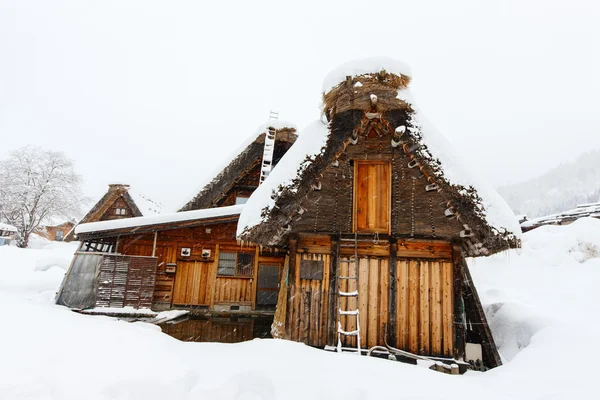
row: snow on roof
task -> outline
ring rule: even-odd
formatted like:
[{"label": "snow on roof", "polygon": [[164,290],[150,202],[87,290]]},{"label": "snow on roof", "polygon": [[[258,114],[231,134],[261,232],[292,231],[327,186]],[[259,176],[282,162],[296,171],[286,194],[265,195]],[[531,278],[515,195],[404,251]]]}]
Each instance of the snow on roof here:
[{"label": "snow on roof", "polygon": [[479,176],[473,168],[468,168],[463,160],[467,159],[428,121],[416,103],[410,89],[399,89],[398,98],[410,104],[414,111],[412,120],[419,126],[422,137],[422,144],[427,147],[431,157],[441,162],[442,175],[450,184],[474,188],[481,199],[482,212],[489,225],[497,229],[500,233],[507,232],[511,233],[520,240],[521,234],[521,229],[515,214],[498,192]]},{"label": "snow on roof", "polygon": [[[419,127],[422,143],[430,152],[429,157],[441,161],[440,174],[448,183],[466,188],[473,187],[481,199],[479,212],[485,217],[488,224],[500,233],[511,233],[519,240],[521,236],[521,229],[515,214],[500,195],[471,169],[467,168],[463,162],[466,158],[462,157],[425,117],[416,104],[408,89],[399,89],[398,98],[410,104],[414,111],[413,120]],[[315,121],[300,133],[297,141],[280,161],[262,185],[253,193],[239,219],[237,233],[238,237],[245,231],[264,221],[263,212],[272,208],[275,201],[271,198],[272,192],[281,192],[284,187],[292,188],[294,180],[298,178],[308,163],[320,153],[326,142],[330,133],[328,128],[322,121]],[[324,80],[323,91],[325,92],[345,80],[346,76],[376,73],[384,69],[389,73],[410,75],[410,68],[401,62],[385,58],[375,58],[349,62],[330,72]]]},{"label": "snow on roof", "polygon": [[237,233],[238,237],[246,228],[250,228],[260,223],[263,219],[261,215],[264,209],[271,209],[275,203],[272,197],[273,192],[278,192],[280,188],[292,185],[294,179],[298,177],[304,167],[320,153],[326,143],[329,132],[327,125],[320,120],[316,120],[307,126],[298,136],[296,141],[270,173],[266,180],[256,189],[245,205],[245,207],[240,216]]},{"label": "snow on roof", "polygon": [[411,76],[411,70],[409,66],[403,62],[391,58],[381,57],[368,58],[350,61],[345,63],[329,72],[324,79],[321,92],[326,93],[340,83],[346,80],[346,76],[354,76],[377,73],[383,71],[397,75]]},{"label": "snow on roof", "polygon": [[525,221],[520,225],[525,230],[534,228],[541,225],[545,225],[558,224],[563,221],[570,221],[586,217],[600,218],[600,202],[595,203],[591,203],[578,205],[576,208],[568,210],[562,212],[540,217]]},{"label": "snow on roof", "polygon": [[186,221],[207,219],[211,218],[238,215],[242,212],[244,205],[235,205],[233,206],[221,207],[215,208],[172,213],[141,217],[128,218],[106,221],[87,223],[78,225],[75,230],[76,234],[120,229],[125,228],[130,228],[168,223]]},{"label": "snow on roof", "polygon": [[271,126],[277,130],[288,128],[292,128],[296,129],[296,125],[290,122],[281,120],[270,120],[258,126],[255,131],[237,146],[228,156],[221,159],[221,162],[216,165],[212,172],[204,177],[196,187],[196,189],[175,209],[178,210],[184,207],[209,185],[214,181],[218,180],[220,175],[229,164],[243,153],[246,148],[251,144],[262,134],[266,132],[267,128]]},{"label": "snow on roof", "polygon": [[159,214],[163,211],[164,207],[162,203],[154,201],[148,197],[143,194],[138,192],[135,190],[129,189],[128,192],[143,216],[150,216]]},{"label": "snow on roof", "polygon": [[1,223],[0,221],[0,230],[5,231],[17,232],[18,230],[17,228],[11,225],[5,223]]}]

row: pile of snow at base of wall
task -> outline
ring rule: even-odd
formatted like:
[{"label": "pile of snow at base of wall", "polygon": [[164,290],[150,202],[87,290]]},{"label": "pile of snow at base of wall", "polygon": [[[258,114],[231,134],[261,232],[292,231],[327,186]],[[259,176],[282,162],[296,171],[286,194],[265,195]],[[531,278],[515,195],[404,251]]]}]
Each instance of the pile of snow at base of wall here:
[{"label": "pile of snow at base of wall", "polygon": [[160,332],[160,327],[141,322],[129,323],[108,317],[81,315],[52,303],[66,265],[58,265],[43,271],[36,271],[37,261],[74,252],[77,244],[53,243],[41,249],[0,248],[0,311],[6,324],[0,332],[2,362],[0,366],[0,396],[3,400],[32,399],[145,399],[293,400],[298,399],[352,399],[371,400],[407,398],[444,399],[460,392],[472,398],[498,399],[561,399],[592,398],[597,391],[596,362],[592,348],[600,335],[600,308],[597,295],[600,278],[600,259],[593,250],[600,245],[600,220],[579,220],[570,226],[540,228],[524,234],[523,249],[469,261],[476,286],[489,314],[492,330],[505,361],[503,366],[484,373],[470,372],[463,376],[449,376],[417,366],[347,354],[331,353],[283,340],[255,340],[241,344],[195,343],[180,342]]}]

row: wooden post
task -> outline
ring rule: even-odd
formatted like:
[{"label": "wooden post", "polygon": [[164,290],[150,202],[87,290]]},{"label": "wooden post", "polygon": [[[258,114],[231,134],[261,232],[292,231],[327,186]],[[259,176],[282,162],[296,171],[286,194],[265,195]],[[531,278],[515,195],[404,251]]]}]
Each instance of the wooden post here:
[{"label": "wooden post", "polygon": [[390,254],[389,273],[390,277],[389,282],[389,304],[388,308],[389,312],[387,331],[387,339],[389,344],[394,347],[397,347],[396,329],[397,325],[397,312],[396,308],[397,303],[396,298],[397,293],[396,289],[397,283],[396,277],[397,267],[397,239],[390,239]]},{"label": "wooden post", "polygon": [[152,257],[155,257],[157,242],[158,231],[155,231],[154,234],[153,246],[152,253]]},{"label": "wooden post", "polygon": [[298,318],[299,312],[300,290],[299,285],[296,284],[297,279],[295,278],[300,275],[297,269],[297,264],[296,260],[297,256],[297,239],[289,239],[289,261],[288,298],[291,300],[287,311],[286,326],[286,332],[290,340],[297,341],[299,340],[297,328],[299,323]]},{"label": "wooden post", "polygon": [[254,269],[253,274],[252,282],[251,297],[251,308],[254,312],[254,309],[255,311],[258,280],[259,258],[259,246],[257,245],[255,249]]},{"label": "wooden post", "polygon": [[209,279],[211,284],[209,294],[209,309],[213,311],[214,305],[214,299],[215,295],[216,285],[218,266],[220,254],[220,248],[219,244],[216,244],[215,249],[215,256],[211,270],[209,275]]},{"label": "wooden post", "polygon": [[461,247],[455,243],[452,247],[453,271],[454,321],[454,359],[464,359],[465,343],[465,319],[463,295],[463,286],[462,253]]},{"label": "wooden post", "polygon": [[336,284],[337,280],[337,269],[339,254],[339,238],[336,237],[331,239],[331,253],[329,269],[330,269],[329,280],[326,284],[329,284],[329,308],[327,324],[327,331],[326,340],[328,345],[336,346],[336,328],[338,308],[338,297]]}]

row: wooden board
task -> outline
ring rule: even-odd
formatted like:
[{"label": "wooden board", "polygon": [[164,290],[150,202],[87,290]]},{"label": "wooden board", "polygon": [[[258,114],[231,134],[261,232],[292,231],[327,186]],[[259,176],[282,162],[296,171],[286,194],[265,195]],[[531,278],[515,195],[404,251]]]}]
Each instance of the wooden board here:
[{"label": "wooden board", "polygon": [[173,303],[175,304],[195,306],[198,305],[209,305],[209,293],[207,287],[210,264],[208,263],[194,261],[192,262],[178,262],[174,288]]},{"label": "wooden board", "polygon": [[453,266],[450,261],[425,260],[405,260],[399,259],[397,263],[396,279],[397,291],[396,303],[397,315],[396,333],[397,339],[397,347],[415,353],[427,355],[453,356],[454,348],[454,341]]},{"label": "wooden board", "polygon": [[389,162],[379,161],[356,161],[354,167],[354,185],[355,189],[354,204],[354,230],[357,232],[369,232],[390,233],[391,205],[391,167]]}]

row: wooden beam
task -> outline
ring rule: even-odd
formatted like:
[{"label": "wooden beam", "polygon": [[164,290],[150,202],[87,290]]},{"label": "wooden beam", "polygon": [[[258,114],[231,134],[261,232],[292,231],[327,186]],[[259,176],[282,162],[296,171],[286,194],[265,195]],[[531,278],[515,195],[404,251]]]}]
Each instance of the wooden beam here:
[{"label": "wooden beam", "polygon": [[154,234],[153,244],[152,255],[154,258],[156,255],[156,249],[157,241],[158,231],[155,231]]},{"label": "wooden beam", "polygon": [[454,359],[464,359],[465,343],[465,322],[463,294],[463,276],[462,251],[460,245],[456,244],[453,244],[452,249],[453,273],[453,284],[454,306]]},{"label": "wooden beam", "polygon": [[335,346],[336,342],[336,328],[338,308],[337,302],[338,298],[336,284],[338,277],[338,273],[337,268],[339,256],[339,238],[331,239],[331,253],[329,269],[329,282],[325,283],[329,285],[329,292],[328,290],[329,301],[327,327],[326,340],[329,345]]},{"label": "wooden beam", "polygon": [[388,299],[389,303],[388,310],[389,314],[388,318],[387,335],[387,339],[389,344],[394,347],[398,347],[396,342],[397,312],[397,303],[396,299],[397,293],[397,282],[396,278],[397,274],[397,243],[395,239],[391,239],[390,242],[390,252],[389,275],[390,276],[389,283],[389,292]]}]

